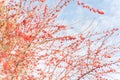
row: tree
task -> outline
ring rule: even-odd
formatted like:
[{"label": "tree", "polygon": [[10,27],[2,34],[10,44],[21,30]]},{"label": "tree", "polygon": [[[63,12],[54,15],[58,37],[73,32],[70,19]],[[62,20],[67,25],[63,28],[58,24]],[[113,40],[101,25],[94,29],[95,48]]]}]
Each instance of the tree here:
[{"label": "tree", "polygon": [[[113,28],[112,30],[108,30],[101,32],[96,32],[94,33],[91,31],[84,33],[73,35],[66,35],[64,34],[61,36],[58,34],[65,30],[66,32],[67,26],[57,23],[57,18],[62,9],[69,4],[72,0],[59,0],[57,4],[53,7],[49,7],[46,1],[47,0],[18,0],[20,1],[14,0],[4,0],[0,2],[0,79],[5,80],[94,80],[105,80],[113,78],[108,74],[120,74],[118,73],[117,73],[117,69],[120,65],[120,58],[114,58],[118,53],[120,51],[119,40],[112,42],[110,45],[109,41],[114,39],[112,38],[117,38],[119,39],[119,28]],[[104,14],[104,12],[100,10],[93,8],[88,5],[87,6],[84,2],[76,1],[78,5],[88,9],[93,12],[100,14]]]}]

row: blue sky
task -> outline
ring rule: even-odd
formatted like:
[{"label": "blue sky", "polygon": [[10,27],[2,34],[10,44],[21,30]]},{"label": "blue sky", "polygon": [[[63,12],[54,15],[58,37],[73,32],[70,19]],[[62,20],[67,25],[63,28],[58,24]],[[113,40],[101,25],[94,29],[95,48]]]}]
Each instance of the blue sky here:
[{"label": "blue sky", "polygon": [[[63,23],[67,25],[71,25],[70,24],[75,22],[79,20],[79,22],[77,22],[77,24],[71,26],[75,28],[75,33],[76,31],[79,32],[80,30],[84,30],[87,25],[89,25],[94,19],[93,27],[97,27],[96,30],[101,30],[110,29],[114,27],[120,27],[120,0],[111,0],[113,1],[109,0],[83,0],[85,3],[95,8],[100,9],[105,11],[105,14],[104,15],[100,15],[96,13],[91,12],[87,9],[84,9],[80,6],[76,6],[78,5],[74,2],[72,2],[65,8],[63,10],[60,14],[59,19],[58,17],[58,21]],[[59,0],[53,0],[55,2],[49,2],[53,4],[52,5],[57,1]],[[52,1],[52,0],[48,0],[51,1]],[[64,22],[63,20],[64,18]]]}]

